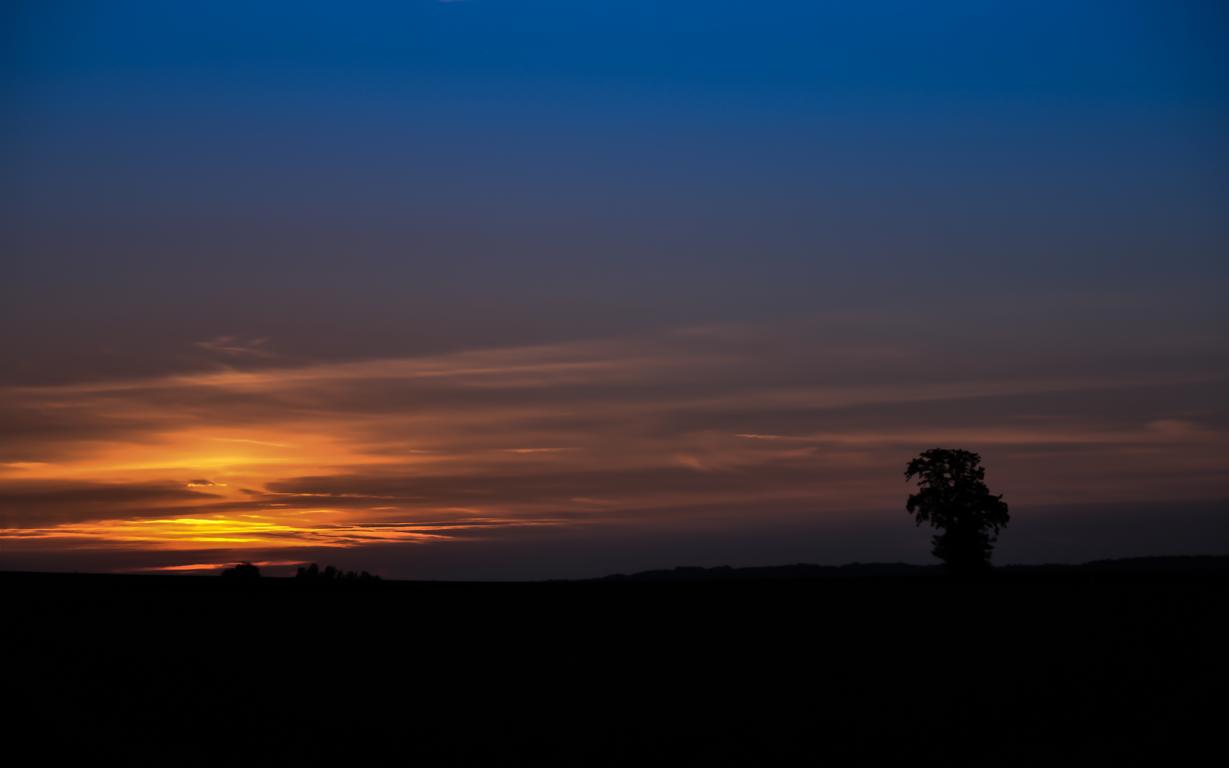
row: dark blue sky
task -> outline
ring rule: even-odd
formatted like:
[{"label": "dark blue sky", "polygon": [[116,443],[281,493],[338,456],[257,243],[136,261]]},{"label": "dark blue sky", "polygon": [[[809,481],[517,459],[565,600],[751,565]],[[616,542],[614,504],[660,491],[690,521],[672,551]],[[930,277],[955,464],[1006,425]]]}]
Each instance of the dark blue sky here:
[{"label": "dark blue sky", "polygon": [[[2,198],[5,278],[0,286],[0,384],[40,387],[219,370],[276,370],[445,355],[474,348],[537,359],[532,345],[640,345],[687,359],[719,351],[673,341],[720,329],[729,343],[717,380],[740,392],[824,385],[972,387],[1003,379],[1033,393],[1111,381],[1163,390],[1103,414],[1104,393],[1058,407],[1018,403],[1004,416],[1087,431],[1090,412],[1113,428],[1221,430],[1229,419],[1205,388],[1228,373],[1226,289],[1229,285],[1229,14],[1221,2],[517,2],[55,2],[8,2],[3,11]],[[52,444],[60,422],[35,406],[12,417],[32,442],[7,451],[18,465]],[[1229,497],[1229,483],[1200,469],[1200,499]],[[685,387],[645,374],[643,399]],[[883,411],[847,429],[888,428],[898,416]],[[886,470],[893,481],[914,443],[904,438]],[[950,422],[965,406],[952,405],[930,423]],[[226,401],[214,416],[228,424],[238,417]],[[1169,499],[1169,474],[1149,499]],[[773,372],[749,386],[747,369]],[[1109,490],[1081,502],[1114,502]]]}]

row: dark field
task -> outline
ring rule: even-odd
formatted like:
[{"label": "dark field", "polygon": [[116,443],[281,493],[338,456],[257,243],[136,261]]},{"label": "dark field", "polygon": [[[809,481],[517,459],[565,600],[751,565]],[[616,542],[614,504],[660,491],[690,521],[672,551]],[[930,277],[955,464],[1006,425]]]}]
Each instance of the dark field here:
[{"label": "dark field", "polygon": [[28,765],[626,765],[897,764],[996,765],[1185,764],[1206,747],[1223,756],[1229,681],[1229,559],[1207,559],[1101,568],[1005,570],[979,582],[952,581],[933,569],[780,570],[664,579],[532,584],[382,583],[307,587],[285,578],[235,582],[215,577],[99,576],[0,574],[4,608],[4,744],[10,756],[31,750]]}]

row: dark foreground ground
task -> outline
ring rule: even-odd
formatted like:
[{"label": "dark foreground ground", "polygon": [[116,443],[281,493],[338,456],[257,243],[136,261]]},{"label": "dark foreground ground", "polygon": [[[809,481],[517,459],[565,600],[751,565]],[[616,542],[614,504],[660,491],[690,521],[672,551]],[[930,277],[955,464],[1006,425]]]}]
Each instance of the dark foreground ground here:
[{"label": "dark foreground ground", "polygon": [[1189,764],[1204,747],[1224,757],[1229,686],[1229,558],[1080,569],[1003,571],[978,583],[952,581],[931,569],[771,570],[739,575],[672,573],[666,578],[527,584],[380,583],[370,587],[308,587],[280,578],[238,584],[218,577],[99,576],[0,574],[5,753],[37,755],[9,765],[598,765],[931,764],[988,766]]}]

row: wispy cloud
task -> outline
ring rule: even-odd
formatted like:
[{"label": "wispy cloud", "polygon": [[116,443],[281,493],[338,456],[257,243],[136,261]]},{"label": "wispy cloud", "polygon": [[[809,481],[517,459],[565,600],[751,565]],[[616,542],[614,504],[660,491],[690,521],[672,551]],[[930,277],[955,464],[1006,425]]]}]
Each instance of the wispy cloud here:
[{"label": "wispy cloud", "polygon": [[[754,510],[759,525],[809,508],[817,515],[899,507],[902,463],[915,451],[942,443],[981,450],[990,463],[992,485],[1018,501],[1208,498],[1223,494],[1229,453],[1221,378],[1142,368],[1128,376],[1069,365],[1023,374],[989,358],[981,369],[950,371],[942,347],[897,355],[884,340],[868,340],[869,355],[846,337],[837,342],[746,327],[556,344],[462,351],[441,355],[276,365],[241,351],[225,370],[62,385],[8,388],[0,393],[0,429],[18,439],[0,450],[0,537],[23,548],[114,548],[177,551],[364,547],[382,543],[426,544],[496,535],[497,530],[573,528],[595,524],[652,528],[732,506]],[[214,346],[261,350],[264,344],[224,337]]]},{"label": "wispy cloud", "polygon": [[273,354],[268,348],[268,337],[250,338],[246,339],[238,336],[223,335],[206,340],[196,342],[195,346],[200,349],[233,357],[269,357]]}]

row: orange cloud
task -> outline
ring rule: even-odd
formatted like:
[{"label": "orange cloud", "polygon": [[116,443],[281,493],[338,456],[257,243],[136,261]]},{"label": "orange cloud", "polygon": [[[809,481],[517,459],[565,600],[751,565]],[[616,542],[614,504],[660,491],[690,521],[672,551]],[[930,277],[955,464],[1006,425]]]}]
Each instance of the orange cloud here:
[{"label": "orange cloud", "polygon": [[[351,548],[380,543],[420,543],[496,534],[501,527],[572,527],[590,524],[660,525],[647,511],[669,508],[680,517],[738,503],[769,525],[776,511],[808,504],[820,516],[899,507],[899,469],[912,452],[941,443],[981,449],[992,468],[991,480],[1018,500],[1214,497],[1226,489],[1215,469],[1229,457],[1229,446],[1215,411],[1187,413],[1217,382],[1142,374],[1129,380],[1076,370],[1063,375],[955,377],[919,367],[918,356],[860,351],[846,343],[828,348],[756,343],[753,329],[736,333],[679,333],[659,338],[612,340],[460,352],[444,355],[221,370],[126,380],[6,389],[0,402],[0,426],[19,437],[0,454],[0,540],[54,548],[107,547],[148,550]],[[1140,391],[1150,392],[1148,409],[1137,402]]]}]

